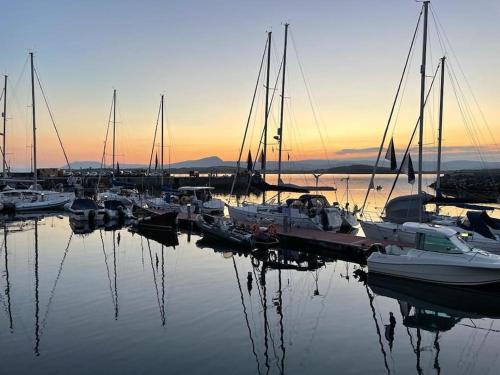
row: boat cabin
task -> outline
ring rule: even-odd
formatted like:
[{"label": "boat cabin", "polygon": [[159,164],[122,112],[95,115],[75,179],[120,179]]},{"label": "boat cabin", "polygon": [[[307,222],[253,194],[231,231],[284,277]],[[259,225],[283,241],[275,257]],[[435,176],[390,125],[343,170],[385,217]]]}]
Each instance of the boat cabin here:
[{"label": "boat cabin", "polygon": [[303,194],[299,198],[295,198],[287,199],[286,204],[289,207],[296,208],[305,207],[309,209],[314,207],[315,208],[326,208],[330,207],[328,200],[323,195]]},{"label": "boat cabin", "polygon": [[449,254],[461,254],[470,251],[471,249],[458,235],[456,231],[450,228],[444,227],[438,225],[417,223],[410,222],[403,224],[403,228],[408,231],[416,232],[415,247],[416,249],[420,250],[437,252]]},{"label": "boat cabin", "polygon": [[206,187],[196,186],[194,187],[186,186],[178,188],[178,194],[181,200],[181,202],[187,200],[182,198],[185,197],[192,200],[197,200],[203,202],[211,201],[212,197],[211,191],[215,188],[211,187]]}]

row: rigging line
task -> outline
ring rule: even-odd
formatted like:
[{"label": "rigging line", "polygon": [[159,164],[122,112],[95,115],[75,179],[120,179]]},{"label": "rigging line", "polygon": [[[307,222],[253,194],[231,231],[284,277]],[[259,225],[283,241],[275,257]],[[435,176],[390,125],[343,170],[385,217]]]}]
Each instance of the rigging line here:
[{"label": "rigging line", "polygon": [[259,362],[257,354],[255,350],[255,343],[252,334],[248,318],[248,316],[245,304],[239,276],[235,260],[233,255],[232,259],[238,286],[242,305],[246,323],[252,347],[252,351],[255,357],[257,365],[257,371],[260,375],[261,374],[260,367],[260,362]]},{"label": "rigging line", "polygon": [[113,110],[114,101],[112,98],[112,105],[111,103],[108,119],[106,132],[104,144],[103,151],[101,159],[101,162],[99,175],[96,187],[96,193],[98,190],[99,186],[102,175],[102,171],[103,169],[105,156],[107,143],[108,140],[109,130],[111,122],[111,117]]},{"label": "rigging line", "polygon": [[419,15],[417,23],[406,59],[402,74],[400,79],[396,93],[388,119],[382,139],[375,164],[372,173],[368,187],[361,210],[361,215],[363,215],[364,209],[371,189],[374,184],[374,178],[377,171],[377,167],[382,153],[386,137],[392,118],[399,94],[407,69],[408,64],[417,34],[419,27],[423,10],[423,6]]},{"label": "rigging line", "polygon": [[68,159],[66,151],[64,147],[58,130],[51,110],[46,96],[39,77],[37,69],[34,69],[36,78],[40,88],[43,97],[53,126],[58,139],[59,143],[64,155],[64,157],[68,166],[68,168],[71,172],[71,166]]},{"label": "rigging line", "polygon": [[[279,67],[271,97],[270,99],[269,106],[266,110],[267,110],[267,112],[268,118],[271,111],[272,105],[275,95],[283,63],[283,59],[282,57],[281,63]],[[259,157],[261,148],[263,143],[264,133],[265,129],[263,128],[261,133],[261,137],[259,143],[256,156],[253,165],[253,170],[255,170]],[[248,196],[251,182],[250,178],[249,181],[247,185],[245,196]],[[267,154],[265,155],[266,159],[266,166],[268,159]]]},{"label": "rigging line", "polygon": [[369,302],[370,307],[372,312],[372,316],[375,323],[376,330],[381,351],[383,355],[384,364],[388,374],[390,374],[390,370],[387,361],[387,355],[382,341],[380,329],[376,316],[376,312],[373,303],[374,296],[370,294],[368,287],[365,283],[365,287]]},{"label": "rigging line", "polygon": [[268,41],[266,37],[265,47],[261,60],[257,80],[255,86],[251,103],[250,109],[247,120],[245,129],[242,143],[240,148],[236,171],[230,191],[229,202],[232,197],[237,178],[240,170],[241,159],[245,143],[249,125],[250,123],[254,105],[255,100],[258,89],[258,87],[260,80],[264,61],[267,49],[267,45]]},{"label": "rigging line", "polygon": [[[331,164],[331,161],[327,150],[326,145],[320,125],[316,111],[313,99],[310,88],[307,82],[303,67],[301,60],[299,56],[298,50],[293,33],[292,29],[290,33],[292,44],[298,64],[300,73],[301,73],[301,77],[305,87],[309,103],[312,113],[315,125],[317,128],[322,146],[323,147],[323,151],[328,162]],[[334,182],[336,186],[335,178],[333,176]],[[326,133],[327,137],[328,137],[327,131]]]},{"label": "rigging line", "polygon": [[[386,206],[389,201],[402,170],[403,164],[408,154],[419,124],[420,120],[420,115],[417,120],[412,134],[409,142],[406,149],[400,166],[397,173],[390,191],[387,198],[382,212],[385,211]],[[437,66],[431,82],[424,101],[424,108],[431,91],[433,87],[434,82],[440,67],[440,63]]]},{"label": "rigging line", "polygon": [[59,268],[58,273],[54,282],[46,308],[46,311],[41,323],[40,336],[42,336],[44,329],[46,325],[49,314],[50,309],[57,285],[61,275],[64,263],[66,259],[69,249],[73,235],[72,231],[68,241],[68,242],[61,261]]},{"label": "rigging line", "polygon": [[104,238],[103,240],[102,230],[99,230],[102,245],[102,249],[104,257],[105,264],[107,272],[107,275],[109,283],[109,288],[113,306],[115,306],[114,294],[113,293],[112,289],[112,285],[110,273],[108,264],[107,259],[107,255],[105,251]]},{"label": "rigging line", "polygon": [[155,129],[153,141],[151,151],[148,170],[148,176],[151,172],[151,167],[153,154],[155,146],[156,139],[158,126],[159,122],[160,115],[161,111],[161,98],[160,101],[160,105],[158,109],[158,113],[157,116]]},{"label": "rigging line", "polygon": [[157,300],[159,309],[160,311],[160,318],[162,318],[162,310],[160,301],[158,288],[157,283],[156,274],[154,268],[152,255],[151,251],[150,242],[148,238],[147,240],[146,238],[148,247],[150,259],[152,269],[153,277],[156,293]]},{"label": "rigging line", "polygon": [[[459,70],[461,73],[467,86],[475,104],[488,131],[493,140],[498,152],[498,144],[497,144],[493,134],[482,109],[473,91],[469,81],[466,76],[454,50],[442,25],[438,17],[435,13],[431,3],[431,14],[437,27],[436,28],[438,37],[441,43],[439,28],[441,29],[444,36],[450,48],[452,54],[457,63]],[[444,48],[444,49],[446,53],[446,48]]]}]

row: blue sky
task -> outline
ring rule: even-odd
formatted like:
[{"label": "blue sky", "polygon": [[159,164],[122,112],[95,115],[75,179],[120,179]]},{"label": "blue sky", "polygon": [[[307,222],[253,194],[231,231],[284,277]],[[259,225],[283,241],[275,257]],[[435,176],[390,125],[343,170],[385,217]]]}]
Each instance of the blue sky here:
[{"label": "blue sky", "polygon": [[[125,162],[142,162],[150,156],[145,150],[150,146],[160,93],[166,93],[168,117],[177,160],[218,154],[225,159],[235,158],[248,109],[267,30],[273,30],[276,53],[281,53],[283,38],[282,22],[289,22],[310,86],[328,132],[330,150],[373,147],[378,144],[421,4],[409,0],[381,1],[40,1],[15,0],[2,4],[0,72],[10,74],[18,107],[12,109],[13,164],[26,164],[27,123],[25,109],[28,103],[26,72],[19,78],[29,51],[35,50],[36,62],[65,142],[74,160],[99,160],[113,87],[118,90],[121,131],[121,155]],[[500,80],[498,70],[500,63],[500,2],[491,0],[475,2],[466,1],[437,0],[431,3],[442,23],[493,130],[499,127]],[[40,131],[42,139],[53,139],[42,146],[42,164],[59,164],[62,159],[46,116],[40,111]],[[297,67],[291,64],[289,88],[296,99],[298,124],[306,123],[310,117]],[[408,90],[411,103],[417,97],[417,85]],[[305,149],[312,140],[304,124]],[[439,56],[438,45],[433,43],[434,65]],[[418,70],[416,65],[410,82],[418,82]],[[461,144],[459,136],[453,133],[453,145]],[[408,120],[416,113],[414,107],[408,109]],[[314,150],[304,156],[314,156]]]}]

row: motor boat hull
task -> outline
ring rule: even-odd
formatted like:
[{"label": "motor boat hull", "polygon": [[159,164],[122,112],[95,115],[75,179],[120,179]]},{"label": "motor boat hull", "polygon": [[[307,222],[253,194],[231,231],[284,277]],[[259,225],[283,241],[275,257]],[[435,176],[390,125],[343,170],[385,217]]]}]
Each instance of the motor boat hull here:
[{"label": "motor boat hull", "polygon": [[475,265],[471,262],[462,262],[445,264],[444,262],[438,263],[436,259],[432,259],[424,254],[414,254],[410,256],[393,256],[376,252],[371,254],[367,261],[369,272],[379,274],[407,279],[441,284],[454,285],[474,286],[492,284],[500,284],[500,262],[493,265],[486,266],[482,264]]}]

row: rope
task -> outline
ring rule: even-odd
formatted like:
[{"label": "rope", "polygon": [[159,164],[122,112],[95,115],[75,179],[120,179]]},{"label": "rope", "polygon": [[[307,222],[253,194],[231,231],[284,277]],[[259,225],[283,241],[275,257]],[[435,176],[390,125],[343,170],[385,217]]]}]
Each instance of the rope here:
[{"label": "rope", "polygon": [[155,145],[157,133],[158,125],[160,116],[161,108],[161,99],[160,101],[160,105],[158,109],[158,111],[155,129],[152,147],[150,157],[148,171],[148,175],[150,174],[151,170],[152,159]]},{"label": "rope", "polygon": [[100,182],[102,176],[102,172],[103,168],[105,155],[110,125],[111,121],[111,117],[113,108],[113,98],[112,100],[112,105],[110,106],[110,110],[108,118],[106,133],[103,150],[101,161],[100,170],[96,187],[96,193],[97,193]]},{"label": "rope", "polygon": [[263,64],[267,49],[267,44],[268,42],[266,37],[265,49],[262,56],[257,79],[255,86],[250,109],[247,120],[242,143],[240,148],[236,171],[231,188],[229,198],[229,202],[232,197],[237,178],[239,174],[240,168],[240,164],[243,151],[250,122],[253,110],[255,100],[262,71]]},{"label": "rope", "polygon": [[379,149],[375,165],[374,166],[370,180],[363,204],[361,208],[361,215],[363,214],[369,194],[371,189],[374,184],[374,179],[380,159],[387,134],[392,118],[399,94],[406,72],[408,64],[417,34],[422,14],[422,10],[421,9],[417,22],[413,36],[407,56],[403,70],[393,102],[389,116]]},{"label": "rope", "polygon": [[58,130],[51,110],[40,80],[38,73],[36,69],[34,69],[36,78],[38,83],[45,103],[51,120],[53,126],[55,131],[65,159],[68,166],[68,168],[71,172],[71,166],[70,164],[65,150]]},{"label": "rope", "polygon": [[[409,142],[405,151],[401,164],[399,168],[388,196],[382,212],[385,211],[385,207],[386,207],[394,190],[395,186],[400,175],[402,170],[403,164],[407,156],[420,121],[420,115],[417,120]],[[424,108],[426,104],[433,87],[434,82],[436,77],[439,70],[440,64],[438,64],[432,79],[431,83],[424,101]]]}]

